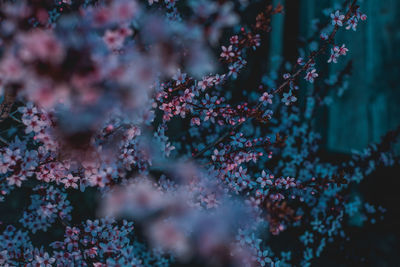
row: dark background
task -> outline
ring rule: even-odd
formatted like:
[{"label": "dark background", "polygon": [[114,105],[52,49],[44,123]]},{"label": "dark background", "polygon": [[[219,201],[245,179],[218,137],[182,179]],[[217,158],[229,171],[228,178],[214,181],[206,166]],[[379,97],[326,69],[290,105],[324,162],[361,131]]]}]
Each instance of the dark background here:
[{"label": "dark background", "polygon": [[[331,106],[318,110],[315,127],[323,136],[323,157],[333,162],[349,160],[352,149],[361,150],[372,142],[378,142],[384,134],[400,125],[400,88],[399,84],[400,64],[400,1],[392,0],[365,0],[359,1],[362,11],[368,16],[367,23],[358,23],[357,32],[342,30],[337,39],[338,44],[345,43],[349,50],[346,60],[352,59],[353,67],[348,89],[341,98],[335,98]],[[398,258],[400,250],[400,192],[400,166],[389,168],[379,168],[353,189],[367,202],[385,207],[387,211],[384,219],[374,224],[365,224],[362,228],[349,226],[345,229],[349,237],[348,241],[328,244],[321,258],[315,261],[313,266],[400,266]],[[288,0],[280,1],[285,7],[285,14],[278,18],[274,18],[270,47],[275,48],[269,55],[277,51],[286,60],[294,61],[298,56],[298,48],[311,34],[311,20],[315,18],[326,19],[323,13],[325,8],[333,7],[336,2],[340,6],[343,1],[321,0]],[[326,72],[331,73],[344,66],[340,59],[338,64],[329,66]],[[308,85],[303,84],[301,88]]]}]

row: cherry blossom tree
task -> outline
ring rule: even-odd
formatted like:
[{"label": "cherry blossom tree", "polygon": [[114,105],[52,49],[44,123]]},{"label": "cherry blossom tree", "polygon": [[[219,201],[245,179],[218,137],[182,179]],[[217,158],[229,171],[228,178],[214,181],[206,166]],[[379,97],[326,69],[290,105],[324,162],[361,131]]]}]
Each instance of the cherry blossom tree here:
[{"label": "cherry blossom tree", "polygon": [[[306,98],[304,107],[298,100],[306,81],[328,89],[339,88],[348,75],[347,67],[338,74],[337,84],[326,82],[319,62],[335,63],[352,55],[350,50],[336,40],[336,33],[350,34],[367,18],[357,0],[345,1],[342,10],[332,10],[316,33],[318,48],[302,55],[277,77],[269,77],[256,88],[241,88],[247,97],[239,100],[232,97],[232,84],[248,69],[248,62],[270,33],[272,16],[286,11],[283,6],[257,1],[262,6],[250,24],[242,20],[251,1],[179,1],[175,0],[53,1],[4,2],[0,7],[0,93],[2,97],[0,123],[0,205],[7,205],[24,192],[28,195],[27,205],[18,210],[19,217],[13,221],[2,214],[0,228],[0,266],[172,266],[176,263],[199,262],[207,266],[309,266],[331,241],[345,237],[344,225],[356,215],[367,221],[377,220],[385,210],[349,196],[348,187],[358,183],[378,166],[399,164],[399,158],[393,150],[400,128],[388,133],[380,143],[371,145],[348,162],[337,164],[322,161],[318,156],[320,136],[311,125],[316,106],[328,105],[328,92],[313,90]],[[302,233],[293,237],[294,243],[285,250],[274,249],[271,242],[293,228]],[[88,213],[94,216],[74,216],[81,198],[93,197]],[[44,245],[34,241],[37,235],[45,239]]]}]

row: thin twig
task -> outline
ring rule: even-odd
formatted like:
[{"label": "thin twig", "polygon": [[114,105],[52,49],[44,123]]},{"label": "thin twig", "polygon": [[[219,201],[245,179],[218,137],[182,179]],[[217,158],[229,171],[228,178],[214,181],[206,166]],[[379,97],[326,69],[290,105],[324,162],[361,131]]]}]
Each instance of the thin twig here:
[{"label": "thin twig", "polygon": [[9,145],[8,141],[4,139],[4,138],[0,136],[0,141],[5,144],[8,145]]},{"label": "thin twig", "polygon": [[19,119],[15,117],[15,116],[10,113],[9,116],[9,117],[19,123],[24,123]]}]

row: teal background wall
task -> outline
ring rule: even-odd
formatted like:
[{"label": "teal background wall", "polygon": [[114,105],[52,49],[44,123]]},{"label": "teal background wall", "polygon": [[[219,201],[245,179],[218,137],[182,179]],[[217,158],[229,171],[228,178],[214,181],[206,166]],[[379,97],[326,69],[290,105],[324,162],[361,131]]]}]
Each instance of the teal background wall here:
[{"label": "teal background wall", "polygon": [[[322,136],[324,156],[333,161],[349,161],[351,150],[362,150],[372,142],[378,142],[385,133],[400,126],[400,0],[364,0],[359,2],[362,10],[368,17],[367,22],[359,24],[356,32],[343,30],[337,35],[336,44],[345,43],[349,50],[348,56],[340,58],[339,64],[326,64],[328,53],[317,64],[317,68],[332,75],[344,67],[348,60],[352,60],[352,74],[348,81],[348,88],[339,99],[336,92],[332,92],[332,104],[317,111],[314,127]],[[399,167],[380,168],[369,176],[358,186],[350,189],[367,202],[385,207],[387,211],[384,220],[374,225],[367,226],[361,230],[351,226],[345,230],[349,234],[349,238],[344,244],[339,242],[328,246],[326,253],[312,266],[399,266],[398,253],[400,249],[400,209],[399,205],[400,171]],[[273,18],[269,52],[269,69],[278,70],[281,58],[294,61],[297,57],[302,40],[308,39],[313,33],[311,21],[315,19],[327,20],[323,10],[340,4],[344,1],[332,0],[274,0],[275,3],[279,2],[285,5],[285,14]],[[302,94],[313,89],[313,85],[303,82],[301,86]],[[304,97],[300,97],[299,101],[304,103]]]},{"label": "teal background wall", "polygon": [[[336,44],[345,43],[349,50],[348,56],[341,58],[338,64],[323,64],[327,62],[322,60],[316,68],[322,68],[332,74],[343,68],[347,61],[351,59],[353,64],[352,75],[349,80],[348,88],[340,98],[334,97],[334,102],[328,107],[318,112],[318,118],[315,128],[322,133],[324,146],[329,152],[350,153],[353,149],[360,150],[366,147],[370,142],[378,142],[383,135],[400,124],[400,25],[400,0],[364,0],[359,2],[362,10],[368,17],[367,23],[359,23],[356,32],[343,30],[337,35]],[[332,0],[274,0],[275,3],[281,2],[285,7],[285,14],[274,17],[272,25],[273,29],[271,33],[269,59],[271,69],[276,70],[279,63],[279,57],[295,59],[298,53],[297,49],[301,39],[308,39],[313,32],[311,22],[315,19],[326,20],[324,13],[325,9],[341,5],[342,1]],[[311,89],[312,85],[303,83],[301,87]]]},{"label": "teal background wall", "polygon": [[345,92],[342,98],[329,108],[327,125],[328,129],[327,144],[329,149],[347,152],[350,148],[361,149],[371,142],[376,142],[388,131],[400,124],[400,88],[399,84],[400,76],[400,33],[399,29],[400,21],[400,0],[363,0],[362,7],[368,17],[367,23],[359,26],[356,33],[339,35],[339,39],[346,43],[350,51],[350,57],[354,58],[353,65],[353,74],[349,82],[349,90]]}]

